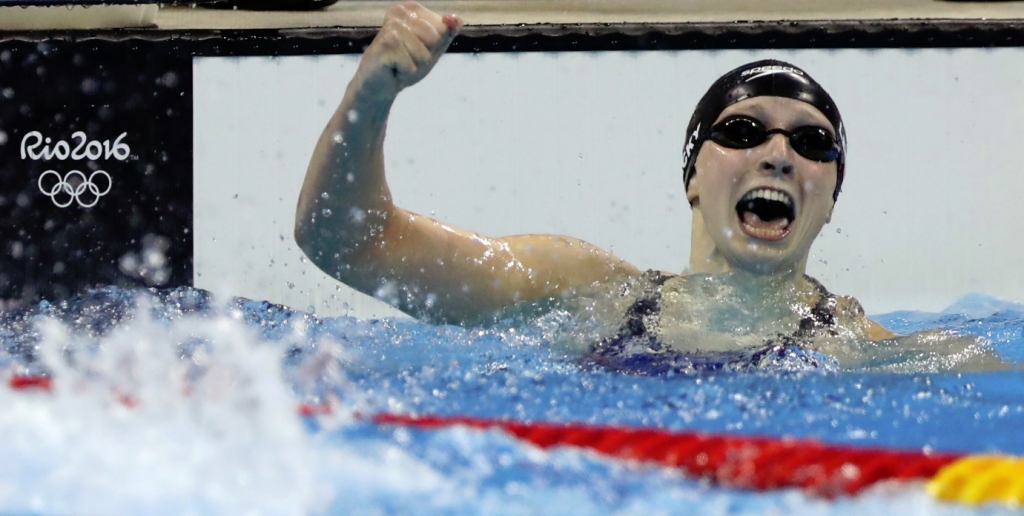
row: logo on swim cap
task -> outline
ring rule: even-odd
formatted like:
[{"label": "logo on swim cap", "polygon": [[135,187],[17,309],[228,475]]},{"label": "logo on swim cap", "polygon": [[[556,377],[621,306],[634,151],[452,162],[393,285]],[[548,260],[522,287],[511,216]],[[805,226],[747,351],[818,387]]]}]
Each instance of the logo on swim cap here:
[{"label": "logo on swim cap", "polygon": [[847,139],[844,124],[840,119],[837,129],[838,135],[840,142],[841,148],[843,153],[845,153],[847,148]]},{"label": "logo on swim cap", "polygon": [[[765,66],[758,66],[743,71],[740,75],[741,78],[745,77],[747,82],[762,77],[778,73],[790,73],[804,77],[804,73],[800,70],[790,66],[774,65],[767,65]],[[746,77],[753,74],[758,74],[750,77]]]},{"label": "logo on swim cap", "polygon": [[684,148],[683,155],[683,159],[684,167],[688,168],[689,162],[697,140],[700,129],[700,122],[697,125],[687,138]]}]

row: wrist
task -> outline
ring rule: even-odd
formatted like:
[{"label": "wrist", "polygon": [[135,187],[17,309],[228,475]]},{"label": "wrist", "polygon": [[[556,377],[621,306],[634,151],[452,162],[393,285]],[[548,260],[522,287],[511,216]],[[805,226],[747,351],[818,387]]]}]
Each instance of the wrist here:
[{"label": "wrist", "polygon": [[381,124],[386,121],[391,108],[396,98],[395,94],[368,87],[362,84],[357,84],[353,81],[346,92],[342,105],[346,109],[345,118],[349,124],[364,123]]}]

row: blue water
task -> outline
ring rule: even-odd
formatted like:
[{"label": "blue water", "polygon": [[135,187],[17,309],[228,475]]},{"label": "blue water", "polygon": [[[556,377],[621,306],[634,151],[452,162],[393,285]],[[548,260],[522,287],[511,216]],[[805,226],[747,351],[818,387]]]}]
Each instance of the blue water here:
[{"label": "blue water", "polygon": [[[407,320],[325,319],[264,302],[241,300],[215,301],[205,292],[182,288],[145,297],[148,308],[138,309],[134,292],[110,288],[58,305],[47,304],[0,316],[1,368],[51,372],[60,388],[54,394],[2,393],[7,412],[0,415],[0,461],[14,466],[0,471],[0,512],[26,514],[110,513],[423,514],[860,514],[864,513],[977,514],[1013,512],[1001,506],[970,508],[931,501],[920,484],[880,488],[852,498],[822,501],[794,490],[755,493],[710,486],[666,469],[622,463],[577,450],[541,451],[498,432],[455,428],[433,431],[373,425],[360,416],[382,412],[475,416],[533,421],[629,425],[754,435],[812,437],[826,442],[940,451],[1024,454],[1024,373],[1017,370],[977,373],[894,374],[807,368],[647,376],[606,372],[581,365],[578,356],[552,343],[571,321],[556,314],[521,326],[479,330],[429,325]],[[874,317],[898,333],[943,328],[984,337],[1007,363],[1024,364],[1024,306],[974,295],[939,313],[901,312]],[[295,403],[334,400],[336,413],[310,421],[294,414]],[[111,392],[131,394],[140,404],[132,410],[112,400]]]}]

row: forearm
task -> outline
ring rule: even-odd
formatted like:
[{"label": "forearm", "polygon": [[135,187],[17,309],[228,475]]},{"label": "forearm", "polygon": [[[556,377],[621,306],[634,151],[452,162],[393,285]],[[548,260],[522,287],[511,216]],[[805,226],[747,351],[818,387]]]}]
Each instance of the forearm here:
[{"label": "forearm", "polygon": [[958,334],[947,330],[929,330],[907,335],[897,335],[883,340],[863,342],[853,342],[825,351],[837,358],[844,367],[872,371],[919,372],[935,372],[946,371],[965,372],[1006,369],[1007,365],[991,348],[990,343],[979,337]]},{"label": "forearm", "polygon": [[387,118],[395,96],[374,96],[357,76],[350,84],[342,101],[318,139],[299,198],[296,217],[295,236],[297,242],[315,264],[329,272],[370,246],[377,245],[394,209],[385,175],[383,149]]},{"label": "forearm", "polygon": [[388,114],[399,92],[421,80],[434,66],[458,31],[462,21],[452,15],[441,16],[412,1],[390,6],[380,30],[361,58],[359,67],[339,106],[319,138],[310,163],[297,207],[295,238],[300,247],[315,264],[331,276],[351,284],[347,278],[359,277],[360,270],[372,265],[372,249],[383,247],[385,230],[394,217],[394,205],[385,179],[383,145]]}]

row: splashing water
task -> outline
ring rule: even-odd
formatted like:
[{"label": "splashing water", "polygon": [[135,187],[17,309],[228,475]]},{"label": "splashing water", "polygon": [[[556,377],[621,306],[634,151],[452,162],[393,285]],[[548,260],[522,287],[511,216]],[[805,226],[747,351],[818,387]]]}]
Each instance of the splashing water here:
[{"label": "splashing water", "polygon": [[[343,378],[330,368],[342,352],[330,339],[304,339],[305,318],[283,311],[269,313],[257,302],[211,310],[208,297],[196,291],[174,291],[157,307],[145,306],[160,301],[141,296],[133,309],[131,292],[109,289],[92,295],[62,311],[44,304],[40,312],[6,320],[7,368],[39,368],[43,363],[55,380],[52,393],[24,393],[0,388],[0,401],[6,409],[0,417],[0,458],[6,465],[0,475],[0,507],[4,512],[113,514],[118,513],[177,514],[307,514],[325,509],[336,493],[332,487],[341,481],[356,487],[370,482],[383,465],[414,472],[419,465],[394,449],[357,451],[325,444],[326,433],[311,433],[296,412],[296,390],[312,395],[317,382],[339,387]],[[304,368],[292,368],[290,385],[281,366],[281,350],[263,342],[271,333],[277,342],[293,345],[292,354],[308,353]],[[411,490],[433,487],[429,473],[409,482]],[[321,423],[336,426],[348,417],[342,414]],[[15,336],[10,329],[19,327],[30,331]],[[263,311],[260,321],[252,325],[252,315]]]},{"label": "splashing water", "polygon": [[[52,393],[0,390],[0,461],[0,512],[42,514],[366,514],[399,513],[514,514],[701,513],[712,514],[811,513],[852,514],[893,510],[947,514],[1009,512],[1002,507],[967,508],[930,501],[920,485],[885,486],[855,498],[827,502],[790,490],[763,494],[712,487],[665,469],[620,463],[575,450],[540,451],[499,432],[454,428],[432,431],[374,425],[360,416],[383,412],[460,415],[811,437],[829,442],[950,451],[1024,453],[1017,429],[1024,423],[1023,382],[1017,371],[976,374],[875,374],[808,369],[641,377],[580,367],[577,356],[551,343],[572,322],[557,313],[524,326],[474,330],[398,320],[364,321],[346,317],[324,320],[269,303],[236,299],[219,302],[202,290],[178,289],[143,294],[109,287],[56,306],[45,303],[25,312],[0,314],[1,366],[12,372],[51,373],[55,384]],[[881,320],[897,329],[950,328],[991,339],[997,352],[1012,361],[1023,361],[1024,314],[1015,307],[996,306],[984,298],[956,314],[894,314]],[[333,402],[334,413],[304,420],[295,410],[299,403]]]}]

